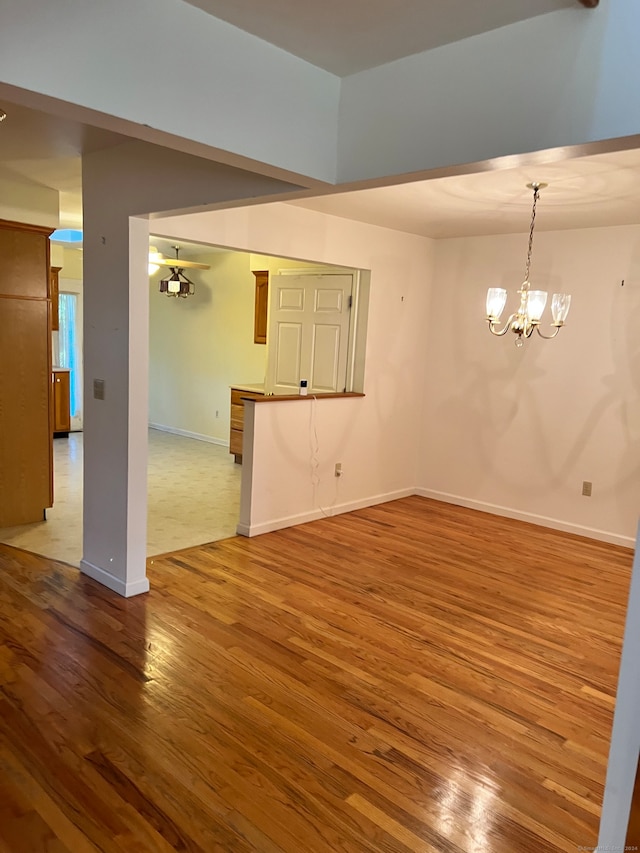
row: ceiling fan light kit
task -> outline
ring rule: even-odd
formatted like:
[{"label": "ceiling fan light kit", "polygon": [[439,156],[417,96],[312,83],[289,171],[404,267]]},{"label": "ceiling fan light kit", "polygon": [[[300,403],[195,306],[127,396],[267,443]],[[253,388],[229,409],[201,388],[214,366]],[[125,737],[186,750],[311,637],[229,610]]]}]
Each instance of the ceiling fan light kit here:
[{"label": "ceiling fan light kit", "polygon": [[172,268],[172,275],[160,280],[159,285],[159,291],[166,294],[168,296],[185,298],[195,293],[195,285],[183,274],[181,269],[177,268]]},{"label": "ceiling fan light kit", "polygon": [[176,254],[175,259],[166,258],[151,245],[149,249],[149,275],[153,274],[162,266],[168,266],[172,273],[159,281],[159,292],[171,297],[178,297],[185,298],[195,293],[195,284],[184,275],[184,268],[191,268],[208,270],[211,266],[199,262],[189,261],[179,259],[179,253],[180,247],[177,245],[172,247]]},{"label": "ceiling fan light kit", "polygon": [[486,318],[490,332],[496,336],[504,336],[510,329],[516,336],[515,343],[517,347],[522,347],[525,339],[531,337],[535,328],[539,336],[545,339],[551,339],[557,336],[560,329],[564,324],[569,310],[571,299],[569,294],[553,293],[551,308],[553,319],[551,326],[554,331],[550,334],[543,334],[540,329],[540,324],[547,300],[546,291],[532,290],[529,281],[537,203],[540,195],[539,191],[548,185],[544,183],[531,183],[526,186],[533,191],[533,204],[529,236],[529,240],[524,282],[518,292],[520,296],[519,309],[508,317],[502,330],[498,328],[501,316],[507,300],[507,291],[503,288],[492,287],[488,289],[486,301]]}]

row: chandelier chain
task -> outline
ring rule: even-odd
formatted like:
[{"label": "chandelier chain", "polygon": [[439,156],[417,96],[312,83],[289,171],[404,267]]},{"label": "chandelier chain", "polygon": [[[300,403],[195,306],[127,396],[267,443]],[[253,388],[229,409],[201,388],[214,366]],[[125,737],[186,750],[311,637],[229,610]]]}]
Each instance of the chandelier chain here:
[{"label": "chandelier chain", "polygon": [[539,187],[534,184],[534,196],[530,229],[525,276],[525,283],[529,282],[530,269],[531,263],[533,240],[537,203],[539,196]]}]

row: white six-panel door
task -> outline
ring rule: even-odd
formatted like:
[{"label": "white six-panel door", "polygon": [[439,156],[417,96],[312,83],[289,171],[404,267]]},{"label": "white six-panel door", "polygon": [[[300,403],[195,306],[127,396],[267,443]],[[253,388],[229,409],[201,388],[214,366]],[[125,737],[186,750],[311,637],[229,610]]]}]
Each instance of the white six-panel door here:
[{"label": "white six-panel door", "polygon": [[352,273],[325,274],[273,275],[269,283],[269,318],[266,392],[277,394],[295,394],[299,392],[300,380],[307,379],[309,393],[341,392],[345,390],[351,298],[353,286]]}]

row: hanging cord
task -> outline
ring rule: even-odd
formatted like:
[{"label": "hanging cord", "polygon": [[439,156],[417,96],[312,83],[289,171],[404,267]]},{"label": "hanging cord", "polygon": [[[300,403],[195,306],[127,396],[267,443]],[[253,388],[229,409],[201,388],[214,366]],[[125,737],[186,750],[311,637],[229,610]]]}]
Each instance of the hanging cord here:
[{"label": "hanging cord", "polygon": [[317,507],[325,518],[331,518],[338,498],[338,477],[335,478],[335,492],[332,504],[328,508],[324,508],[317,502],[317,491],[321,481],[319,473],[320,457],[319,438],[318,440],[316,413],[317,397],[313,395],[310,409],[309,428],[310,462],[313,507]]},{"label": "hanging cord", "polygon": [[313,395],[310,409],[309,422],[310,467],[311,469],[311,481],[314,492],[314,506],[315,504],[315,491],[320,482],[319,469],[319,442],[317,432],[316,417],[316,413],[315,409],[317,398]]},{"label": "hanging cord", "polygon": [[529,278],[531,262],[533,241],[537,203],[539,196],[539,185],[535,184],[533,186],[534,194],[529,240],[524,282],[529,284]]}]

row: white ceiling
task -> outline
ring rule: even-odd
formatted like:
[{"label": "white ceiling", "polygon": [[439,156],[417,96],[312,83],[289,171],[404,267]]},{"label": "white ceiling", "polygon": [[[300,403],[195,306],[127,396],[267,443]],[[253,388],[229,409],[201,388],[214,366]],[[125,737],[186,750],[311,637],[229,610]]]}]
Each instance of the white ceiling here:
[{"label": "white ceiling", "polygon": [[443,178],[332,195],[289,203],[326,213],[434,238],[512,233],[528,230],[533,193],[526,185],[531,182],[546,182],[549,186],[541,191],[536,228],[542,230],[556,230],[640,223],[640,148],[577,158],[534,167],[522,167]]},{"label": "white ceiling", "polygon": [[7,113],[7,119],[0,124],[0,174],[19,180],[37,184],[60,191],[61,227],[76,227],[82,222],[81,193],[81,160],[82,154],[115,146],[127,140],[124,136],[2,101],[0,105]]},{"label": "white ceiling", "polygon": [[575,0],[266,0],[184,0],[208,13],[339,76],[344,76],[471,36],[559,9],[573,7],[579,14],[591,14]]},{"label": "white ceiling", "polygon": [[194,260],[200,256],[227,251],[226,249],[219,248],[206,244],[192,242],[183,240],[169,239],[153,235],[150,235],[150,245],[159,252],[166,258],[175,258],[175,246],[178,245],[180,258],[188,260]]},{"label": "white ceiling", "polygon": [[[635,199],[640,197],[640,165],[634,151],[561,162],[534,174],[514,171],[492,171],[479,174],[329,196],[297,203],[333,214],[430,236],[496,233],[526,228],[519,213],[530,204],[523,184],[532,179],[546,180],[553,184],[544,196],[544,214],[538,227],[577,227],[639,221]],[[574,7],[576,14],[598,14],[585,8],[576,0],[322,0],[185,0],[336,73],[345,73],[522,19],[565,7]],[[4,102],[7,118],[0,126],[0,174],[48,187],[60,192],[61,227],[81,226],[81,154],[110,147],[126,142],[124,136]]]},{"label": "white ceiling", "polygon": [[[431,237],[444,237],[523,232],[528,229],[532,193],[524,186],[532,180],[548,182],[550,186],[542,194],[536,228],[546,230],[640,223],[640,148],[565,160],[531,168],[500,168],[500,162],[490,164],[491,170],[472,174],[322,196],[290,203],[339,216]],[[3,102],[8,116],[0,125],[0,173],[58,190],[61,194],[61,227],[81,226],[81,153],[121,144],[125,137]]]}]

